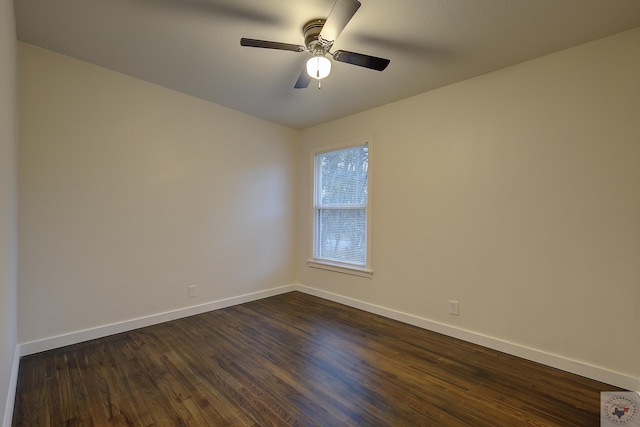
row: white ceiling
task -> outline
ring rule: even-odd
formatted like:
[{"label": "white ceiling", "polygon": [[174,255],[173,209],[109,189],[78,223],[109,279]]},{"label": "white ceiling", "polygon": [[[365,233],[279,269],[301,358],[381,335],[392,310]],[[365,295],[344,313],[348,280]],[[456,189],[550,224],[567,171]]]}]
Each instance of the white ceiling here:
[{"label": "white ceiling", "polygon": [[640,26],[640,0],[361,0],[362,5],[335,43],[333,50],[342,49],[391,59],[390,67],[380,72],[334,61],[332,74],[323,81],[321,90],[312,82],[308,89],[293,89],[308,54],[240,46],[240,37],[303,44],[301,26],[313,18],[326,18],[335,0],[14,0],[19,40],[83,60],[222,105],[295,128],[304,128],[391,102],[540,56]]}]

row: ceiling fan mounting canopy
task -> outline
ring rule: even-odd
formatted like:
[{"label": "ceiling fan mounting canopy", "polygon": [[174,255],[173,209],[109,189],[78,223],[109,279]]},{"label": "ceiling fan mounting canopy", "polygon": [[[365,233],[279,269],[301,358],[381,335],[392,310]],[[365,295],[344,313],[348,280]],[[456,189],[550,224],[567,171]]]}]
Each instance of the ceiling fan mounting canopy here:
[{"label": "ceiling fan mounting canopy", "polygon": [[[379,71],[384,70],[389,64],[391,60],[353,52],[340,50],[331,52],[334,43],[338,36],[346,26],[360,6],[360,2],[356,0],[336,0],[327,19],[314,19],[306,23],[303,27],[304,46],[293,44],[245,38],[240,38],[242,46],[301,52],[311,52],[313,58],[321,58],[330,63],[324,56],[329,53],[335,61],[351,64]],[[311,77],[319,80],[329,74],[324,72],[322,77],[304,69],[294,87],[299,88],[307,88]]]}]

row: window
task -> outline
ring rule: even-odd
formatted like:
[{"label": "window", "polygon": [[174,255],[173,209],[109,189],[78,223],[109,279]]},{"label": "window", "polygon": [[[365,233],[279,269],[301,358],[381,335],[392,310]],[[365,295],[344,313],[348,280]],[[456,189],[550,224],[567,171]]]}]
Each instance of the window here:
[{"label": "window", "polygon": [[309,261],[309,266],[371,277],[370,265],[369,236],[370,214],[369,210],[370,196],[369,161],[371,153],[371,144],[367,142],[363,144],[337,149],[320,151],[314,154],[314,213],[313,260]]}]

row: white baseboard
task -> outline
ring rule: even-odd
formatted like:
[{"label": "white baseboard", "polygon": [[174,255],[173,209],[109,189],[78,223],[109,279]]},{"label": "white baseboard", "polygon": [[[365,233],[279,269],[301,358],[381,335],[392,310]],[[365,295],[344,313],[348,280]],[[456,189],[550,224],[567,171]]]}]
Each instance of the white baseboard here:
[{"label": "white baseboard", "polygon": [[640,379],[614,371],[584,363],[524,346],[430,320],[336,294],[298,284],[295,289],[302,292],[332,301],[415,326],[459,339],[532,361],[618,387],[633,391],[640,391]]},{"label": "white baseboard", "polygon": [[8,395],[6,401],[2,427],[11,427],[16,394],[17,382],[19,367],[20,354],[20,350],[19,346],[16,346],[14,354],[10,379]]},{"label": "white baseboard", "polygon": [[[279,287],[170,311],[74,332],[34,341],[19,344],[16,350],[17,355],[14,361],[14,371],[12,375],[12,387],[13,397],[6,404],[12,408],[15,397],[19,357],[140,328],[260,299],[296,290],[312,295],[429,330],[549,366],[615,386],[635,391],[640,390],[640,379],[604,368],[595,366],[513,343],[394,310],[362,301],[302,285],[298,284]],[[7,414],[5,414],[4,427],[10,427],[7,423]]]},{"label": "white baseboard", "polygon": [[265,298],[295,290],[294,284],[246,294],[165,312],[92,328],[72,332],[51,337],[19,344],[20,356],[28,355],[107,336],[182,318]]}]

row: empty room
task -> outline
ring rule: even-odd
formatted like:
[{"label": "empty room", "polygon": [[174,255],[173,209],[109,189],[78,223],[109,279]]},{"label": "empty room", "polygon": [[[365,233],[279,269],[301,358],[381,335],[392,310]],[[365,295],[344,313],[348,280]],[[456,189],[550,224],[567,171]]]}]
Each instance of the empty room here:
[{"label": "empty room", "polygon": [[640,426],[640,0],[404,0],[397,2],[377,0],[64,0],[0,0],[0,426]]}]

